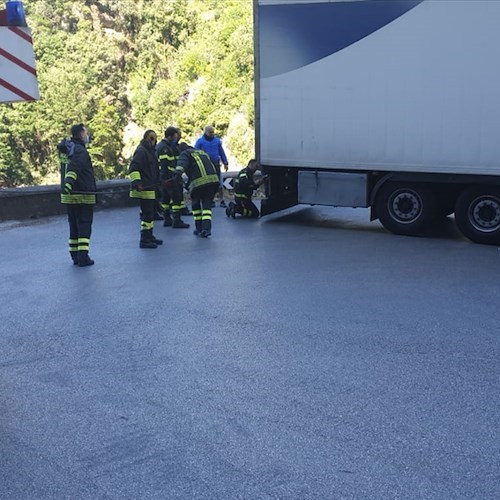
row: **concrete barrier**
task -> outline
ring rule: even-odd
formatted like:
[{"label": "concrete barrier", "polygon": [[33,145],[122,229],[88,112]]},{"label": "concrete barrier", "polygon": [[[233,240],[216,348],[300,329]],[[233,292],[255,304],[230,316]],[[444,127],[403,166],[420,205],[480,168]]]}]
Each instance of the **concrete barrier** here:
[{"label": "concrete barrier", "polygon": [[[60,203],[60,185],[47,185],[41,186],[17,188],[8,188],[0,189],[0,221],[14,220],[33,219],[66,213],[66,207]],[[129,197],[129,191],[130,181],[126,179],[120,180],[101,181],[97,183],[97,188],[100,193],[97,197],[98,201],[97,209],[127,206],[134,203]]]},{"label": "concrete barrier", "polygon": [[[66,207],[60,203],[60,185],[47,185],[41,186],[14,188],[0,188],[0,221],[35,219],[48,216],[66,214]],[[130,199],[129,194],[130,181],[126,178],[107,181],[98,181],[97,186],[98,193],[96,210],[137,205],[137,201]],[[232,185],[232,179],[237,176],[237,172],[223,172],[225,189],[229,189]]]}]

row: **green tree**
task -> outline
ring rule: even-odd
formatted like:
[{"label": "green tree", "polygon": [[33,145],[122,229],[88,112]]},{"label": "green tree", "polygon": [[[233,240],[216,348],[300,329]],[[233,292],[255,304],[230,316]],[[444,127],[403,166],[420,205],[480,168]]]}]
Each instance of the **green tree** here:
[{"label": "green tree", "polygon": [[[182,127],[186,139],[194,140],[207,123],[213,123],[219,133],[226,135],[225,143],[242,164],[253,154],[253,96],[252,5],[251,0],[207,0],[103,0],[82,2],[74,0],[33,0],[26,4],[26,15],[33,32],[41,101],[11,105],[0,104],[0,187],[53,182],[58,176],[58,164],[55,146],[69,131],[71,124],[83,122],[87,124],[93,136],[90,149],[98,177],[104,179],[123,175],[130,151],[126,146],[139,140],[145,128],[154,128],[161,136],[166,126],[171,124]],[[137,137],[125,136],[128,130],[136,131]]]}]

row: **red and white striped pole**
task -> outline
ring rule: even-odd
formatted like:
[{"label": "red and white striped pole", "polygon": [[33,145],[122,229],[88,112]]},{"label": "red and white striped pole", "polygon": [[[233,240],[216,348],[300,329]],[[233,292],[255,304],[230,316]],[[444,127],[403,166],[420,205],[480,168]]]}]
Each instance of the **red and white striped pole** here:
[{"label": "red and white striped pole", "polygon": [[[8,102],[31,101],[39,99],[39,94],[32,37],[30,28],[22,26],[0,26],[0,102]],[[8,16],[5,11],[0,11],[0,24],[7,24],[8,20]],[[10,3],[21,3],[19,2],[7,2]]]}]

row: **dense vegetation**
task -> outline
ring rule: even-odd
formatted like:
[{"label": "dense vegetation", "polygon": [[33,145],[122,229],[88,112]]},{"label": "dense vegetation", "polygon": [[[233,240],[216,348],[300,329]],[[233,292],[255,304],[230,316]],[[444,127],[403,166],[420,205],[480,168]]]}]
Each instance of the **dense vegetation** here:
[{"label": "dense vegetation", "polygon": [[193,141],[207,124],[213,124],[238,162],[243,163],[254,154],[253,135],[253,88],[252,1],[248,0],[32,0],[24,3],[28,23],[33,32],[41,99],[34,103],[0,104],[0,187],[57,182],[58,163],[55,146],[68,133],[71,123],[87,123],[93,138],[90,149],[99,180],[125,176],[128,161],[144,130],[152,127],[161,137],[167,124],[180,127],[186,140]]}]

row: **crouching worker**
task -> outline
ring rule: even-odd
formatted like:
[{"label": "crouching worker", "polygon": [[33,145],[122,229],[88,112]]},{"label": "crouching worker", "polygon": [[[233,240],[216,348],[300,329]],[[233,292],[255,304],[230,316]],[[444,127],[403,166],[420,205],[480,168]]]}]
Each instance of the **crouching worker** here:
[{"label": "crouching worker", "polygon": [[260,214],[256,206],[252,201],[253,192],[263,183],[264,178],[254,180],[254,175],[258,167],[258,163],[256,159],[251,159],[246,167],[239,172],[235,182],[234,194],[235,198],[235,203],[231,202],[226,210],[226,215],[235,218],[237,213],[243,217],[248,218],[258,218]]},{"label": "crouching worker", "polygon": [[180,176],[184,173],[187,175],[190,188],[190,193],[192,204],[192,209],[195,226],[194,234],[198,236],[206,238],[211,236],[212,222],[212,201],[219,187],[219,177],[216,168],[206,152],[192,148],[187,148],[181,152],[178,160],[176,172]]},{"label": "crouching worker", "polygon": [[152,130],[147,130],[144,134],[143,138],[139,145],[135,151],[129,169],[129,176],[131,180],[130,198],[140,199],[141,216],[140,233],[140,248],[144,248],[153,249],[164,242],[158,239],[153,235],[153,231],[155,215],[155,204],[157,187],[159,186],[159,168],[155,148],[157,141],[157,134]]}]

